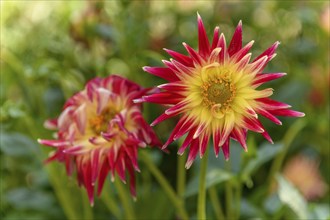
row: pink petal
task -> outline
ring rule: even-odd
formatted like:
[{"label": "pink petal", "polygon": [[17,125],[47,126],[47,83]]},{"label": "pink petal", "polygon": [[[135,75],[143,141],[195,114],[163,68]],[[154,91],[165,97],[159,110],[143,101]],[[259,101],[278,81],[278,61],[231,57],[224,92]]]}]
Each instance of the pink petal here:
[{"label": "pink petal", "polygon": [[197,65],[202,65],[203,61],[203,58],[193,49],[188,45],[185,43],[183,43],[183,45],[186,49],[192,59],[193,59],[194,63],[199,64]]},{"label": "pink petal", "polygon": [[128,160],[127,163],[128,164],[127,168],[129,175],[130,181],[129,179],[130,186],[130,190],[131,194],[135,200],[136,198],[136,196],[135,183],[136,185],[135,180],[135,173],[132,166],[130,164]]},{"label": "pink petal", "polygon": [[257,57],[252,61],[254,62],[265,56],[268,56],[269,57],[273,55],[277,48],[280,43],[279,41],[276,42],[270,47]]},{"label": "pink petal", "polygon": [[234,137],[240,144],[247,153],[246,137],[246,131],[244,129],[236,128],[232,131]]},{"label": "pink petal", "polygon": [[101,170],[100,168],[100,173],[98,177],[98,185],[97,190],[97,194],[99,197],[102,191],[103,187],[103,186],[109,171],[109,167],[107,162],[105,159],[102,163]]},{"label": "pink petal", "polygon": [[188,158],[185,165],[185,168],[188,169],[190,168],[198,153],[199,149],[199,139],[196,139],[192,140],[192,141],[190,146]]},{"label": "pink petal", "polygon": [[168,83],[157,86],[158,88],[167,90],[171,92],[171,91],[175,92],[179,91],[180,92],[185,91],[187,89],[187,85],[186,85],[181,82],[170,82],[172,83]]},{"label": "pink petal", "polygon": [[190,76],[194,74],[194,69],[190,67],[185,66],[179,62],[172,59],[171,60],[172,64],[174,65],[179,72],[180,73],[177,73],[175,72],[177,76],[181,79],[185,79],[183,77],[187,75],[191,75]]},{"label": "pink petal", "polygon": [[252,46],[254,42],[253,40],[251,41],[245,46],[236,53],[236,54],[231,58],[236,60],[239,61],[241,59],[248,53]]},{"label": "pink petal", "polygon": [[253,80],[253,85],[258,86],[266,82],[274,80],[282,77],[288,74],[284,73],[260,73],[258,74],[257,74],[254,81]]},{"label": "pink petal", "polygon": [[193,129],[190,131],[189,132],[183,143],[179,149],[178,152],[179,155],[182,155],[187,147],[188,147],[193,139],[193,136],[196,130],[196,129],[197,128]]},{"label": "pink petal", "polygon": [[163,49],[176,60],[186,66],[193,66],[193,62],[191,58],[188,56],[184,55],[172,50],[167,49]]},{"label": "pink petal", "polygon": [[50,140],[38,139],[38,141],[37,139],[38,143],[45,145],[47,145],[53,147],[64,147],[70,145],[70,142],[69,141],[59,140]]},{"label": "pink petal", "polygon": [[162,104],[176,104],[182,100],[181,96],[175,94],[175,95],[171,93],[163,92],[161,93],[152,94],[148,96],[144,96],[140,99],[135,99],[134,101],[135,103],[144,102],[148,102]]},{"label": "pink petal", "polygon": [[214,151],[217,158],[219,153],[220,147],[219,145],[220,141],[220,130],[215,130],[217,131],[213,132],[213,141]]},{"label": "pink petal", "polygon": [[246,118],[244,119],[245,125],[246,128],[252,131],[259,133],[263,133],[264,131],[264,130],[261,124],[258,119],[254,118],[250,117],[252,118]]},{"label": "pink petal", "polygon": [[212,42],[211,51],[215,49],[217,46],[219,39],[219,27],[217,26],[216,28],[215,26],[213,38]]},{"label": "pink petal", "polygon": [[268,58],[269,57],[265,56],[255,61],[253,61],[250,65],[249,63],[249,68],[248,66],[250,72],[254,72],[258,73],[263,70],[264,67],[267,62]]},{"label": "pink petal", "polygon": [[258,113],[267,118],[276,124],[281,125],[282,125],[282,122],[278,119],[272,114],[266,110],[265,109],[259,108],[257,111]]},{"label": "pink petal", "polygon": [[204,133],[204,134],[200,140],[201,140],[200,147],[200,158],[202,158],[203,157],[208,146],[209,139],[209,135]]},{"label": "pink petal", "polygon": [[270,113],[278,116],[295,117],[304,117],[305,115],[304,113],[288,109],[277,109],[275,110],[269,110]]},{"label": "pink petal", "polygon": [[207,124],[202,122],[197,126],[197,127],[196,131],[193,137],[195,139],[199,137],[204,131],[207,127]]},{"label": "pink petal", "polygon": [[198,20],[197,18],[198,26],[198,30],[199,48],[199,54],[205,58],[210,54],[210,47],[208,38],[204,27],[203,22],[199,14],[197,13]]},{"label": "pink petal", "polygon": [[142,68],[144,69],[143,70],[149,73],[162,78],[166,80],[171,82],[176,81],[180,80],[179,79],[172,70],[166,67],[150,67],[146,66]]},{"label": "pink petal", "polygon": [[264,109],[269,110],[283,109],[290,108],[291,106],[285,103],[279,102],[275,100],[273,100],[269,98],[260,98],[255,100],[258,101]]},{"label": "pink petal", "polygon": [[174,140],[177,140],[178,139],[193,128],[194,127],[194,123],[192,122],[195,120],[191,119],[185,118],[185,122],[184,120],[182,127],[178,130],[174,136]]},{"label": "pink petal", "polygon": [[159,123],[169,118],[173,117],[178,114],[179,114],[179,113],[171,115],[169,115],[165,113],[162,114],[157,118],[149,125],[154,126]]},{"label": "pink petal", "polygon": [[226,161],[227,161],[229,160],[230,152],[229,146],[230,138],[227,138],[223,145],[222,146],[223,155],[224,155]]},{"label": "pink petal", "polygon": [[172,107],[166,110],[165,113],[169,115],[179,114],[185,111],[188,107],[187,105],[189,101],[185,100],[183,100]]},{"label": "pink petal", "polygon": [[174,137],[186,121],[186,119],[187,118],[184,117],[180,118],[180,119],[173,130],[170,136],[166,142],[163,146],[162,149],[168,148],[167,147],[168,145],[174,141]]},{"label": "pink petal", "polygon": [[227,49],[226,45],[225,36],[222,34],[221,34],[219,39],[217,47],[221,48],[221,50],[219,54],[219,63],[221,64],[226,60],[228,55],[227,54]]},{"label": "pink petal", "polygon": [[57,119],[49,119],[44,122],[44,127],[51,130],[56,130],[58,127]]},{"label": "pink petal", "polygon": [[228,48],[228,52],[230,56],[232,56],[242,48],[242,21],[239,21],[229,46]]}]

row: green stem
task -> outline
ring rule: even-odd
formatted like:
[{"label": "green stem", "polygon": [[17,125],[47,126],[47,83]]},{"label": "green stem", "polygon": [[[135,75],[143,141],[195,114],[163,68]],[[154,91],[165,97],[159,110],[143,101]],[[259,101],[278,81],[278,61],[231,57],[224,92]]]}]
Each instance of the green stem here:
[{"label": "green stem", "polygon": [[55,164],[47,164],[45,167],[50,178],[50,180],[51,184],[54,189],[54,191],[67,218],[67,219],[72,220],[80,219],[81,218],[77,212],[75,207],[74,206],[75,202],[74,201],[70,195],[70,192],[67,186],[67,183],[63,185],[63,181],[70,181],[66,179],[65,180],[64,176],[59,177],[57,174],[60,173],[58,167],[55,167]]},{"label": "green stem", "polygon": [[240,215],[241,202],[242,190],[241,182],[240,180],[237,184],[235,193],[236,208],[235,209],[236,219],[239,219]]},{"label": "green stem", "polygon": [[200,219],[206,219],[206,177],[208,161],[208,154],[209,148],[207,148],[207,149],[203,157],[204,157],[201,161],[201,165],[199,177],[199,189],[198,193],[197,210],[197,218]]},{"label": "green stem", "polygon": [[270,189],[272,185],[271,182],[272,182],[275,175],[281,168],[281,166],[286,155],[288,150],[296,136],[300,131],[306,124],[304,120],[298,120],[290,127],[283,139],[283,148],[282,152],[277,155],[273,162],[269,173],[268,180],[269,189]]},{"label": "green stem", "polygon": [[121,213],[119,208],[117,204],[116,204],[112,198],[113,198],[110,191],[110,185],[109,187],[108,184],[104,186],[104,191],[101,195],[101,198],[104,203],[110,212],[118,219],[122,219]]},{"label": "green stem", "polygon": [[83,208],[83,215],[85,219],[89,219],[92,220],[93,218],[93,210],[91,206],[86,192],[85,193],[85,189],[80,189],[82,198]]},{"label": "green stem", "polygon": [[208,190],[208,191],[213,209],[215,213],[216,217],[217,220],[223,220],[225,219],[221,205],[217,195],[217,191],[215,186],[211,186]]},{"label": "green stem", "polygon": [[[232,183],[229,179],[225,184],[226,203],[226,211],[227,219],[233,219],[232,206],[233,193],[232,190],[233,190]],[[228,172],[231,172],[231,166],[230,161],[226,161],[225,163],[225,167]]]},{"label": "green stem", "polygon": [[141,158],[149,170],[159,183],[161,187],[162,187],[166,194],[169,198],[176,209],[181,218],[185,220],[188,220],[188,215],[182,203],[180,198],[175,194],[175,192],[171,186],[163,175],[155,165],[146,152],[141,152]]},{"label": "green stem", "polygon": [[129,199],[130,199],[130,197],[123,186],[123,182],[122,184],[119,178],[116,178],[116,179],[114,182],[120,199],[124,208],[124,211],[126,215],[126,219],[136,219],[135,216],[133,207]]},{"label": "green stem", "polygon": [[182,201],[182,202],[183,207],[185,202],[184,200],[184,196],[186,180],[186,175],[185,162],[187,157],[185,153],[184,155],[180,156],[178,156],[177,171],[177,193],[180,198]]}]

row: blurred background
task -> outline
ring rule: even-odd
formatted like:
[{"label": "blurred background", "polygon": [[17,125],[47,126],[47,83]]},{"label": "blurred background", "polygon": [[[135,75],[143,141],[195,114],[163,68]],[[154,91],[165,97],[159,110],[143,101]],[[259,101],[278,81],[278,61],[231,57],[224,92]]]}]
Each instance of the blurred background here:
[{"label": "blurred background", "polygon": [[[198,43],[197,34],[196,11],[202,16],[207,32],[211,38],[215,26],[220,26],[220,32],[224,33],[228,43],[239,20],[243,21],[243,45],[255,39],[252,51],[254,58],[278,39],[281,43],[274,58],[264,72],[287,72],[287,77],[266,84],[275,89],[274,99],[288,103],[296,110],[307,113],[304,119],[281,118],[283,125],[277,126],[265,120],[262,121],[276,145],[267,144],[259,134],[249,134],[249,152],[245,153],[236,144],[232,143],[230,163],[233,170],[224,177],[222,156],[216,159],[212,151],[209,161],[208,187],[214,186],[221,202],[225,192],[223,183],[237,179],[242,183],[242,199],[238,205],[241,210],[241,219],[251,218],[278,219],[298,218],[329,219],[330,148],[329,143],[329,63],[330,7],[327,1],[166,1],[123,1],[1,1],[1,74],[0,101],[1,143],[0,147],[1,179],[1,219],[102,219],[116,218],[106,208],[106,203],[101,199],[97,200],[94,209],[90,208],[84,191],[78,188],[74,177],[66,177],[64,167],[56,163],[45,165],[43,163],[51,149],[37,144],[37,138],[52,138],[52,133],[43,127],[44,120],[59,116],[65,100],[81,89],[88,80],[96,76],[104,77],[114,73],[122,75],[146,87],[154,86],[165,82],[160,79],[142,71],[142,66],[162,66],[161,59],[170,59],[162,48],[167,48],[185,53],[181,42],[185,42],[196,48]],[[174,209],[149,172],[143,172],[143,164],[140,163],[142,173],[137,175],[138,201],[133,205],[140,219],[173,219]],[[155,149],[147,150],[163,173],[174,186],[176,181],[177,143],[173,143],[167,155]],[[186,208],[194,219],[199,160],[187,173]],[[176,122],[171,120],[154,127],[163,142],[168,136]],[[145,104],[145,116],[149,123],[165,109],[152,104]],[[208,216],[213,217],[212,208],[208,206]],[[109,192],[116,193],[108,180]],[[269,175],[270,170],[280,174],[276,180],[273,172]]]}]

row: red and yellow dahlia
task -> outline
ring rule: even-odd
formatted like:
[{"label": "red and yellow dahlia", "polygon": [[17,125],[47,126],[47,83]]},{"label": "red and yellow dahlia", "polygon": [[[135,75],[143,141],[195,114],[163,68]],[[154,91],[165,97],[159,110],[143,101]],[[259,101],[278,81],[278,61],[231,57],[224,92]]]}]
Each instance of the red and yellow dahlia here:
[{"label": "red and yellow dahlia", "polygon": [[291,110],[289,105],[268,98],[273,94],[273,89],[269,88],[260,90],[256,90],[262,84],[286,75],[285,73],[264,73],[263,71],[267,63],[276,56],[275,51],[280,42],[274,44],[251,62],[251,55],[249,51],[253,44],[253,40],[242,48],[242,23],[239,22],[228,48],[224,35],[219,33],[219,27],[215,27],[212,43],[209,42],[201,17],[198,14],[198,28],[199,46],[197,52],[186,43],[182,43],[188,52],[188,56],[179,53],[165,48],[165,51],[174,58],[169,61],[163,61],[166,67],[143,67],[144,70],[169,82],[158,86],[162,91],[135,100],[135,102],[150,102],[171,106],[150,125],[155,125],[162,121],[180,114],[181,117],[163,148],[167,147],[170,143],[186,134],[187,135],[178,153],[183,154],[186,148],[190,146],[186,167],[189,168],[198,153],[202,157],[206,150],[211,134],[213,138],[214,151],[217,157],[221,147],[224,154],[225,160],[229,160],[229,143],[231,138],[239,142],[245,151],[247,150],[246,139],[248,130],[261,133],[268,141],[272,142],[271,138],[258,119],[259,114],[278,124],[282,124],[280,120],[274,116],[282,116],[303,117],[303,113]]},{"label": "red and yellow dahlia", "polygon": [[122,181],[125,182],[125,174],[127,169],[130,177],[130,187],[131,193],[135,198],[135,177],[134,170],[139,171],[137,160],[137,152],[139,147],[146,147],[146,145],[156,146],[160,146],[160,142],[151,128],[144,119],[141,112],[141,105],[133,103],[132,100],[144,95],[148,90],[143,88],[138,85],[119,76],[113,75],[103,79],[96,78],[88,82],[84,90],[76,94],[67,101],[61,114],[57,119],[47,121],[46,127],[58,129],[57,136],[57,140],[37,140],[42,144],[57,148],[56,151],[48,158],[47,162],[55,160],[65,163],[67,174],[71,175],[74,169],[77,171],[78,184],[86,188],[91,205],[94,200],[94,186],[97,181],[97,194],[100,196],[106,176],[110,171],[113,181],[116,172]]}]

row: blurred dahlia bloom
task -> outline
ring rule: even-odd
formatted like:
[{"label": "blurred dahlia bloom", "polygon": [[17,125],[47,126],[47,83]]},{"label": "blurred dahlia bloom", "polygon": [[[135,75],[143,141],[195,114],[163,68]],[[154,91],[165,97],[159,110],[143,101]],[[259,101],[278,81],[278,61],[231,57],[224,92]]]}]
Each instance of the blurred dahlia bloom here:
[{"label": "blurred dahlia bloom", "polygon": [[212,42],[209,41],[201,18],[198,14],[198,28],[199,46],[197,52],[186,43],[182,43],[188,52],[188,56],[165,48],[165,51],[174,58],[169,61],[163,61],[166,67],[144,67],[144,70],[169,82],[158,86],[162,91],[135,100],[135,102],[150,102],[171,106],[150,125],[155,125],[169,118],[181,114],[181,117],[163,148],[167,147],[170,143],[186,134],[185,139],[177,154],[183,154],[186,148],[190,146],[188,158],[186,164],[186,168],[190,167],[198,153],[203,156],[207,148],[210,137],[213,136],[214,151],[217,157],[221,147],[224,154],[225,160],[229,160],[229,148],[230,138],[238,141],[246,152],[247,149],[246,138],[248,129],[262,134],[268,141],[272,142],[271,138],[258,119],[259,114],[280,125],[281,121],[275,116],[282,116],[303,117],[304,113],[291,110],[289,105],[268,98],[273,94],[273,89],[269,88],[257,90],[259,86],[269,81],[282,77],[286,73],[264,73],[263,71],[267,63],[276,56],[275,51],[280,42],[276,42],[261,54],[251,61],[251,55],[249,51],[253,44],[253,40],[242,48],[242,25],[240,21],[228,47],[224,35],[219,33],[219,27],[215,28]]},{"label": "blurred dahlia bloom", "polygon": [[307,200],[311,201],[325,196],[328,189],[328,185],[324,181],[320,173],[318,168],[319,164],[316,160],[309,158],[303,155],[297,155],[288,161],[288,162],[285,166],[283,171],[283,175],[294,185],[299,189],[302,194]]},{"label": "blurred dahlia bloom", "polygon": [[67,174],[70,176],[75,169],[77,173],[78,183],[86,188],[90,202],[93,206],[94,196],[94,186],[97,181],[97,194],[100,195],[107,174],[110,172],[113,180],[116,172],[121,180],[125,183],[126,169],[129,174],[131,194],[135,197],[135,175],[134,170],[139,171],[137,160],[137,154],[138,148],[143,148],[147,145],[156,146],[160,146],[160,143],[152,129],[143,118],[140,105],[132,102],[132,100],[139,97],[149,91],[138,85],[119,76],[112,75],[104,79],[96,78],[88,82],[83,91],[77,93],[67,101],[61,114],[57,119],[46,121],[46,127],[57,129],[57,140],[37,140],[42,144],[56,148],[56,151],[50,156],[46,162],[57,160],[64,163],[66,167]]}]

